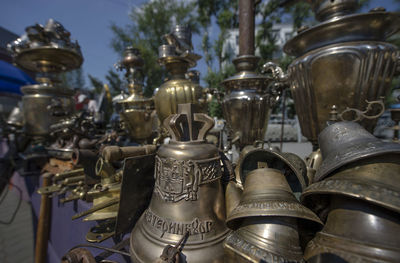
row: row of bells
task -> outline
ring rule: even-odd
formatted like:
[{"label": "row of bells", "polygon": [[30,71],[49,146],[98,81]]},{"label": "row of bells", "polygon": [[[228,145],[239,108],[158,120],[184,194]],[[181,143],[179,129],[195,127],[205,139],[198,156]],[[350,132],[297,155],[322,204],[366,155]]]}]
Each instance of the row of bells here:
[{"label": "row of bells", "polygon": [[214,146],[203,141],[205,134],[212,126],[212,119],[205,114],[193,112],[192,104],[179,105],[178,114],[169,116],[164,123],[172,136],[170,143],[160,147],[156,155],[155,184],[150,204],[132,231],[130,250],[133,262],[154,262],[159,259],[165,246],[179,244],[184,236],[189,235],[180,246],[179,262],[396,262],[400,257],[400,221],[399,217],[400,207],[399,183],[400,165],[398,157],[400,144],[381,142],[355,122],[338,122],[327,127],[319,137],[323,160],[313,178],[309,178],[304,162],[295,155],[252,147],[243,153],[236,169],[236,177],[227,175],[228,169],[221,162],[222,157]]}]

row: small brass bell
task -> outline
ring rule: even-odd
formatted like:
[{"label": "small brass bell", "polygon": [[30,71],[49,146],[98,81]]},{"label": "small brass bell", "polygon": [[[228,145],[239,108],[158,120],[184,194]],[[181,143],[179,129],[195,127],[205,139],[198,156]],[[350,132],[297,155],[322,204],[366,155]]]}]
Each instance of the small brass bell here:
[{"label": "small brass bell", "polygon": [[214,123],[213,119],[204,114],[194,112],[194,104],[180,104],[178,108],[178,114],[172,115],[165,120],[164,124],[168,129],[172,137],[169,144],[160,146],[156,156],[155,175],[155,186],[150,204],[133,229],[131,235],[131,244],[130,249],[133,262],[155,262],[163,252],[164,247],[176,245],[188,231],[189,236],[182,246],[183,248],[181,252],[185,258],[183,262],[224,262],[224,253],[222,244],[229,231],[225,225],[225,206],[224,195],[221,180],[222,175],[218,150],[214,145],[206,143],[204,139],[207,133],[212,127]]},{"label": "small brass bell", "polygon": [[305,223],[310,225],[314,228],[319,228],[322,224],[318,217],[310,210],[299,203],[295,197],[284,175],[279,170],[268,168],[261,168],[252,171],[245,177],[244,190],[240,203],[229,215],[227,219],[227,226],[235,230],[227,238],[224,244],[228,262],[303,262],[303,254],[299,237],[299,224]]}]

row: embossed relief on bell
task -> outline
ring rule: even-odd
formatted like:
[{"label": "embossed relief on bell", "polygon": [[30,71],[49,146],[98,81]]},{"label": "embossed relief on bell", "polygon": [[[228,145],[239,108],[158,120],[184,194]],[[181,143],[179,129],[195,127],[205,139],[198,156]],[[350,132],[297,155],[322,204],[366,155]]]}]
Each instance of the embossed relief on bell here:
[{"label": "embossed relief on bell", "polygon": [[155,174],[156,178],[155,189],[165,201],[169,201],[176,202],[185,199],[186,201],[190,200],[194,201],[198,199],[197,193],[200,185],[221,179],[220,158],[216,157],[209,159],[196,161],[186,160],[181,161],[171,158],[161,158],[157,156],[156,159],[156,169]]},{"label": "embossed relief on bell", "polygon": [[222,176],[220,156],[218,150],[214,145],[205,142],[207,132],[212,128],[214,120],[203,113],[196,112],[196,107],[192,104],[179,104],[178,113],[168,117],[164,123],[171,135],[171,139],[168,144],[163,145],[157,150],[155,169],[155,184],[150,204],[135,226],[131,234],[131,258],[136,262],[153,262],[162,252],[165,246],[175,244],[188,233],[182,252],[188,262],[224,262],[224,256],[222,243],[229,231],[225,225],[225,204],[223,188],[221,181]]}]

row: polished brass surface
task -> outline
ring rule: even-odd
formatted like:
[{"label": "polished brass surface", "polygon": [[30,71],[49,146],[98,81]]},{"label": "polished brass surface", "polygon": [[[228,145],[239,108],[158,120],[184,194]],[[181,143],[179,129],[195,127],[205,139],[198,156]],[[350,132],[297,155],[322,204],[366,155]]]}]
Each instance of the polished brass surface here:
[{"label": "polished brass surface", "polygon": [[309,184],[311,184],[313,183],[315,174],[321,165],[322,161],[323,161],[322,156],[320,149],[319,149],[315,151],[314,151],[306,158],[307,176]]},{"label": "polished brass surface", "polygon": [[331,207],[325,226],[307,246],[304,256],[306,260],[321,253],[330,253],[338,256],[346,260],[346,262],[398,262],[400,255],[399,245],[400,241],[400,222],[398,213],[393,213],[388,210],[369,204],[363,201],[352,198],[333,196]]},{"label": "polished brass surface", "polygon": [[138,142],[143,143],[152,136],[154,123],[155,119],[154,102],[153,98],[146,98],[143,94],[143,77],[142,67],[144,63],[143,59],[141,57],[139,50],[129,46],[125,51],[124,56],[117,66],[118,69],[122,70],[126,70],[125,77],[127,82],[127,86],[130,94],[127,98],[115,101],[115,103],[125,127],[128,130],[130,137]]},{"label": "polished brass surface", "polygon": [[319,182],[313,184],[306,188],[301,197],[302,203],[311,208],[322,209],[321,205],[321,201],[329,195],[341,195],[360,199],[386,208],[400,213],[400,160],[396,157],[391,157],[381,158],[373,158],[367,162],[359,162],[352,167],[339,172]]},{"label": "polished brass surface", "polygon": [[156,92],[154,97],[157,114],[159,119],[162,124],[169,115],[177,113],[178,104],[191,103],[200,105],[203,107],[202,111],[206,111],[206,96],[202,88],[197,81],[193,81],[186,78],[185,74],[187,74],[188,69],[196,65],[196,61],[202,57],[193,52],[190,29],[184,26],[178,25],[174,28],[172,33],[163,36],[168,45],[162,45],[159,49],[159,63],[165,66],[170,76],[168,80],[162,84]]},{"label": "polished brass surface", "polygon": [[400,145],[395,143],[383,142],[376,138],[357,123],[349,122],[339,122],[329,126],[322,131],[319,137],[319,143],[323,161],[315,175],[314,181],[316,182],[320,181],[331,174],[331,173],[345,165],[364,159],[379,156],[387,156],[400,154]]},{"label": "polished brass surface", "polygon": [[244,185],[244,190],[239,205],[228,215],[227,222],[228,227],[235,229],[239,227],[244,218],[250,217],[279,216],[296,218],[308,220],[318,224],[322,224],[318,217],[310,210],[301,204],[295,197],[283,173],[279,170],[268,168],[260,168],[250,172],[246,177]]},{"label": "polished brass surface", "polygon": [[296,218],[272,217],[261,217],[259,218],[249,218],[244,220],[241,228],[229,234],[224,243],[225,253],[225,262],[251,262],[255,263],[264,262],[272,263],[283,262],[304,262],[303,257],[303,253],[299,243],[299,237],[297,229]]},{"label": "polished brass surface", "polygon": [[[297,56],[288,69],[288,73],[291,84],[291,89],[303,135],[309,139],[316,149],[318,135],[326,126],[329,119],[329,112],[334,104],[339,113],[351,108],[362,111],[368,107],[368,102],[380,100],[388,95],[392,78],[395,71],[399,52],[397,47],[385,42],[387,38],[400,30],[400,13],[392,13],[376,10],[362,14],[351,14],[357,2],[352,0],[328,1],[311,1],[318,16],[325,21],[301,32],[285,44],[284,50],[287,54]],[[368,131],[372,132],[378,119],[369,117],[364,119],[360,122]],[[381,110],[374,106],[367,115],[375,115]],[[345,120],[351,120],[355,115],[350,113]]]},{"label": "polished brass surface", "polygon": [[242,151],[237,166],[237,175],[239,176],[238,180],[240,184],[243,184],[248,173],[258,168],[259,162],[265,162],[269,168],[274,168],[283,172],[293,192],[297,193],[301,193],[304,188],[308,185],[307,170],[304,161],[295,155],[290,153],[282,153],[252,146],[246,146]]},{"label": "polished brass surface", "polygon": [[165,124],[172,136],[169,144],[162,145],[159,149],[156,156],[155,177],[156,181],[150,204],[135,226],[131,233],[131,242],[130,251],[133,262],[153,262],[157,260],[166,246],[178,243],[188,230],[190,235],[183,246],[182,253],[185,257],[187,262],[224,262],[224,256],[222,243],[228,233],[225,223],[225,203],[221,180],[222,175],[218,150],[214,145],[209,144],[204,141],[206,134],[213,126],[213,119],[204,114],[194,112],[192,104],[181,104],[178,108],[178,114],[172,115],[165,120]]}]

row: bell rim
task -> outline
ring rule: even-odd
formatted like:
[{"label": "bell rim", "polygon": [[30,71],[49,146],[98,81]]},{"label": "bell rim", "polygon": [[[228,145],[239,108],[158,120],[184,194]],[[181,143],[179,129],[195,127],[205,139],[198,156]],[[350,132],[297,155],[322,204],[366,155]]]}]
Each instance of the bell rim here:
[{"label": "bell rim", "polygon": [[330,178],[319,182],[315,183],[306,188],[300,198],[302,203],[305,205],[310,202],[310,197],[318,195],[341,195],[365,201],[390,210],[395,212],[400,213],[400,193],[396,189],[392,189],[386,185],[382,184],[372,184],[367,181],[364,182],[356,179],[350,180],[347,178]]},{"label": "bell rim", "polygon": [[354,144],[339,151],[332,152],[328,154],[321,164],[314,177],[314,182],[318,182],[324,179],[330,175],[335,171],[344,166],[359,160],[380,156],[388,154],[400,154],[400,144],[393,143],[383,142],[378,139],[374,137],[373,139],[370,139],[362,144],[363,149],[359,151],[360,143]]},{"label": "bell rim", "polygon": [[[323,224],[319,218],[314,212],[300,203],[296,201],[280,200],[249,200],[251,201],[242,202],[236,207],[232,211],[229,215],[226,220],[226,225],[231,229],[237,229],[240,225],[240,223],[243,219],[251,217],[265,217],[269,216],[280,217],[290,217],[313,222],[319,224],[321,227]],[[249,208],[248,206],[259,203],[258,207]],[[273,207],[268,209],[267,206]],[[266,207],[262,207],[264,203]]]},{"label": "bell rim", "polygon": [[[361,260],[356,262],[363,262],[368,259],[372,262],[377,262],[379,259],[379,262],[392,262],[390,258],[383,258],[371,257],[375,254],[371,253],[366,255],[365,251],[378,251],[382,252],[382,250],[387,251],[391,251],[398,254],[400,258],[400,253],[398,249],[393,248],[374,245],[361,243],[359,240],[348,239],[337,235],[327,233],[323,231],[319,231],[316,235],[307,245],[305,250],[304,257],[307,261],[313,256],[324,253],[331,253],[341,257],[347,260],[352,259],[352,260],[348,262],[355,262],[355,257],[359,260]],[[334,247],[329,244],[335,244],[339,246]],[[359,253],[360,249],[364,252],[363,254]],[[315,252],[310,255],[310,250]],[[336,241],[337,242],[331,242],[329,241]]]}]

